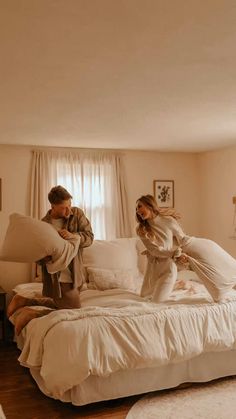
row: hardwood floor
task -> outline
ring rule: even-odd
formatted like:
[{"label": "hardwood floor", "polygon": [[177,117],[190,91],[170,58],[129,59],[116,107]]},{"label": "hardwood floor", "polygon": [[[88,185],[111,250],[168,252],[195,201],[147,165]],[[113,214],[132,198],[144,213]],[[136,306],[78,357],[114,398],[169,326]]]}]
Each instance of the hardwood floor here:
[{"label": "hardwood floor", "polygon": [[20,353],[14,342],[4,342],[0,341],[0,403],[7,419],[37,419],[82,418],[93,419],[97,418],[106,419],[124,419],[131,407],[141,396],[137,396],[105,402],[102,402],[81,407],[76,407],[69,403],[64,403],[50,398],[46,396],[41,392],[31,376],[27,368],[22,367],[17,360]]}]

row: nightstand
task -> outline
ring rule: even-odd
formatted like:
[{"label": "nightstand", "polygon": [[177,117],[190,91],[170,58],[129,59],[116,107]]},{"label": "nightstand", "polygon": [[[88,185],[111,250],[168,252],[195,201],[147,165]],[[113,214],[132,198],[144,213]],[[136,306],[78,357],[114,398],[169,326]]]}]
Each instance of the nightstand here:
[{"label": "nightstand", "polygon": [[6,340],[6,319],[7,321],[6,312],[6,292],[0,285],[0,314],[1,332],[1,338],[2,340]]}]

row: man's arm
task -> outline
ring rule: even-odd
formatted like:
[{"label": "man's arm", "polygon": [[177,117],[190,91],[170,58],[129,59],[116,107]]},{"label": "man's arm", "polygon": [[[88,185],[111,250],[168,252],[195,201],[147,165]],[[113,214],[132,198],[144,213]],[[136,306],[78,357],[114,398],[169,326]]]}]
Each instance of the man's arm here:
[{"label": "man's arm", "polygon": [[82,210],[81,210],[78,215],[77,231],[77,235],[78,233],[80,237],[80,247],[82,247],[82,248],[90,246],[93,242],[94,238],[94,236],[90,222],[87,218]]}]

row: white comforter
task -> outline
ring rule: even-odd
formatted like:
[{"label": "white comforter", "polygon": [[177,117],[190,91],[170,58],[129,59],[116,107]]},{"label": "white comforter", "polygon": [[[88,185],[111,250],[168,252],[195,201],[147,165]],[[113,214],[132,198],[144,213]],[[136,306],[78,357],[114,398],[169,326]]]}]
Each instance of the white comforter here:
[{"label": "white comforter", "polygon": [[103,377],[119,370],[154,367],[190,359],[204,352],[217,351],[223,351],[236,348],[236,299],[226,303],[216,304],[211,302],[211,297],[207,294],[202,285],[198,284],[198,294],[189,297],[187,291],[179,291],[172,295],[172,300],[165,304],[153,304],[132,293],[120,290],[98,291],[87,290],[82,293],[82,309],[53,311],[48,315],[31,321],[24,330],[25,338],[25,343],[19,359],[22,365],[31,368],[38,368],[46,386],[48,393],[56,397],[62,396],[64,392],[79,384],[90,375],[95,375]]}]

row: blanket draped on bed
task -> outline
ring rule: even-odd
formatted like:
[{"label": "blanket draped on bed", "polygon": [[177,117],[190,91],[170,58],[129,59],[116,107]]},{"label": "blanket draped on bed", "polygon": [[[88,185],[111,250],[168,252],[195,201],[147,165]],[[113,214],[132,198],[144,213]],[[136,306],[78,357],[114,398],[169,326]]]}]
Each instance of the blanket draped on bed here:
[{"label": "blanket draped on bed", "polygon": [[[133,295],[133,304],[127,304],[120,308],[108,307],[89,306],[78,310],[64,310],[54,311],[48,315],[31,321],[27,328],[24,347],[19,358],[21,364],[30,368],[38,368],[49,393],[60,396],[66,391],[81,383],[90,375],[95,375],[103,377],[120,370],[157,367],[171,363],[176,363],[193,358],[205,352],[223,351],[236,348],[236,301],[218,304],[209,303],[192,305],[176,304],[165,305],[147,303],[140,297]],[[117,298],[121,296],[122,292],[117,290]]]}]

